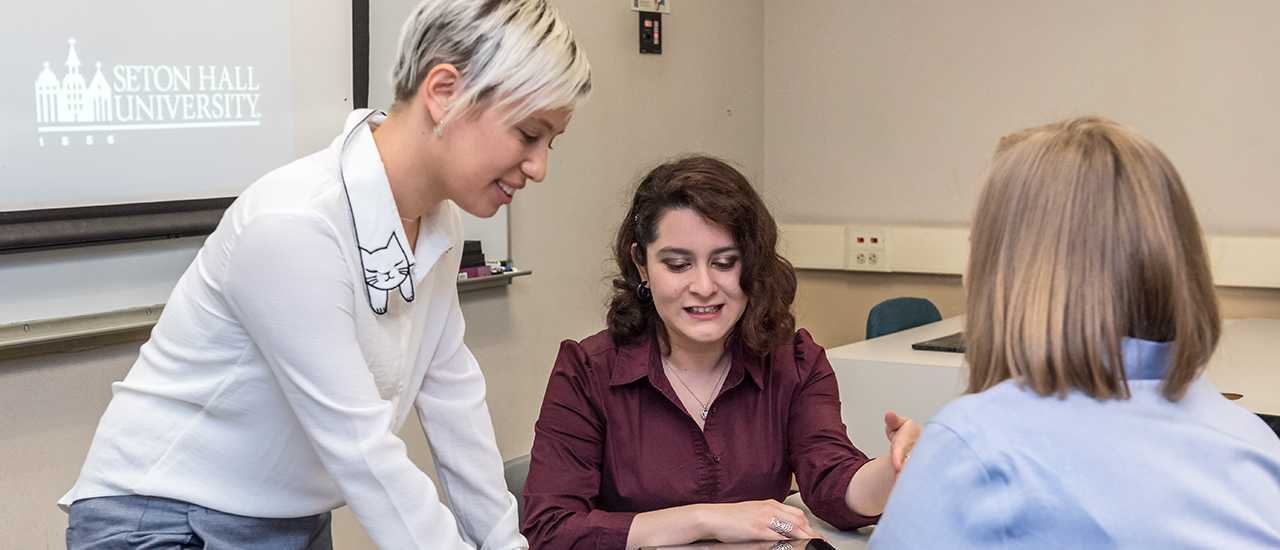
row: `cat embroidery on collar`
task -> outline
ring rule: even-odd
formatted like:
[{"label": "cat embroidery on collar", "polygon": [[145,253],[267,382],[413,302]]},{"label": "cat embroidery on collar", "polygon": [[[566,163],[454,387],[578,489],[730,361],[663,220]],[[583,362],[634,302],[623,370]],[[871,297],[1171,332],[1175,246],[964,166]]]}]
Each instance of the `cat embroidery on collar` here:
[{"label": "cat embroidery on collar", "polygon": [[371,306],[376,313],[382,314],[387,311],[389,294],[391,290],[398,288],[407,303],[413,301],[414,297],[413,285],[410,276],[410,261],[393,232],[385,247],[370,251],[360,248],[365,278]]}]

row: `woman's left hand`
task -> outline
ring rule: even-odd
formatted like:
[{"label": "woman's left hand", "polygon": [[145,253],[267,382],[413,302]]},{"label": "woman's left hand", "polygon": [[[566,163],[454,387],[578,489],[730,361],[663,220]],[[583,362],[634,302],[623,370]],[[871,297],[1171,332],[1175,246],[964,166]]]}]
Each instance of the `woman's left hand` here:
[{"label": "woman's left hand", "polygon": [[921,430],[910,418],[900,417],[891,411],[886,413],[884,419],[886,426],[885,431],[890,443],[890,455],[895,475],[900,473],[911,451],[920,435]]}]

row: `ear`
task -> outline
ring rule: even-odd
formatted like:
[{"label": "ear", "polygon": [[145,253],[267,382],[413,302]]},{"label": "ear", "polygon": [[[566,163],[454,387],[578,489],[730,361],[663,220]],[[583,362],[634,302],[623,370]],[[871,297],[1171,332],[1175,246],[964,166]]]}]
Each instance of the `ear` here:
[{"label": "ear", "polygon": [[649,279],[647,272],[647,268],[639,261],[641,253],[637,243],[632,243],[630,252],[633,263],[639,272],[642,281],[648,281]]},{"label": "ear", "polygon": [[433,127],[441,121],[448,112],[460,90],[460,74],[456,67],[447,63],[442,63],[432,67],[419,86],[415,98],[424,108],[431,120],[424,122]]}]

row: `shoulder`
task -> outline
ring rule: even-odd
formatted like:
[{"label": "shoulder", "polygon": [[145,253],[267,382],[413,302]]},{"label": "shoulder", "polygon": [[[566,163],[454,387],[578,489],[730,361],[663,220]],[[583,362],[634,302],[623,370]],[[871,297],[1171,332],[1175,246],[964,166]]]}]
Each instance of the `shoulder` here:
[{"label": "shoulder", "polygon": [[617,354],[617,348],[607,330],[603,330],[580,341],[576,341],[569,339],[563,340],[560,345],[559,356],[557,360],[557,369],[564,363],[570,363],[588,367],[598,364],[609,363],[608,359]]},{"label": "shoulder", "polygon": [[[1180,401],[1171,403],[1163,398],[1158,385],[1153,385],[1144,392],[1146,399],[1158,403],[1169,410],[1165,415],[1177,419],[1180,426],[1198,424],[1207,429],[1204,433],[1218,432],[1231,439],[1264,449],[1273,456],[1280,458],[1280,441],[1273,430],[1255,413],[1230,401],[1208,380],[1202,375],[1193,383]],[[1138,391],[1134,391],[1135,397],[1140,395]]]},{"label": "shoulder", "polygon": [[346,215],[345,204],[342,200],[341,183],[335,164],[330,168],[329,150],[325,150],[292,162],[268,173],[244,190],[229,210],[240,222],[247,222],[260,216],[273,214],[286,215],[293,214],[326,218],[342,217]]},{"label": "shoulder", "polygon": [[546,399],[550,400],[554,394],[558,400],[563,400],[569,395],[576,395],[591,400],[607,390],[611,383],[614,371],[619,368],[617,349],[607,331],[603,331],[580,341],[567,339],[561,342],[549,380]]},{"label": "shoulder", "polygon": [[825,352],[824,348],[816,343],[809,332],[805,329],[801,328],[796,331],[794,338],[788,346],[784,345],[783,348],[789,347],[792,355],[798,363],[811,364],[818,361],[819,357],[825,357]]},{"label": "shoulder", "polygon": [[579,348],[589,355],[598,355],[616,352],[617,348],[608,330],[602,330],[580,341],[565,340],[562,345],[571,345]]},{"label": "shoulder", "polygon": [[[1086,396],[1082,399],[1073,398],[1064,400],[1055,395],[1043,397],[1030,390],[1021,387],[1013,380],[1006,380],[980,393],[962,395],[946,404],[925,423],[921,441],[925,440],[925,433],[946,432],[956,446],[965,448],[973,457],[987,467],[999,470],[1009,468],[1018,469],[1011,463],[1021,461],[1013,455],[1022,456],[1026,439],[1058,436],[1058,443],[1088,430],[1074,422],[1092,422],[1092,415],[1079,415],[1096,402]],[[1036,448],[1033,454],[1041,454],[1044,448]]]},{"label": "shoulder", "polygon": [[566,373],[570,371],[591,377],[606,385],[632,382],[641,378],[648,373],[656,340],[648,335],[638,336],[620,344],[615,343],[607,329],[580,341],[565,340],[561,344],[555,367],[556,371]]},{"label": "shoulder", "polygon": [[333,257],[345,262],[347,242],[352,240],[350,218],[341,199],[340,184],[335,176],[318,167],[315,158],[319,152],[270,172],[248,187],[225,212],[216,229],[206,240],[199,255],[206,268],[225,269],[233,262],[233,256],[259,263],[268,260],[264,265],[276,265],[285,253],[298,253],[314,257]]},{"label": "shoulder", "polygon": [[964,395],[946,404],[929,420],[929,424],[944,426],[958,437],[966,440],[979,435],[993,428],[1003,427],[1011,421],[1016,421],[1017,416],[1007,414],[1011,410],[1026,410],[1035,406],[1031,403],[1044,399],[1034,393],[1019,387],[1013,380],[1007,380],[980,393]]},{"label": "shoulder", "polygon": [[770,368],[775,370],[790,371],[799,374],[802,378],[815,370],[831,370],[829,362],[826,360],[824,348],[816,343],[808,331],[804,329],[798,329],[791,340],[774,348],[769,357]]}]

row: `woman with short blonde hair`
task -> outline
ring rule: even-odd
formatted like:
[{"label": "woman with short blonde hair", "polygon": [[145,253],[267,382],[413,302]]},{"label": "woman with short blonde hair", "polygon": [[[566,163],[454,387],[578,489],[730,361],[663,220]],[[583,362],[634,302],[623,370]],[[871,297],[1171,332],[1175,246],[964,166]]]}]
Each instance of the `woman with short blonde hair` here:
[{"label": "woman with short blonde hair", "polygon": [[1254,414],[1228,402],[1200,375],[1220,336],[1220,321],[1200,227],[1178,172],[1158,148],[1129,128],[1102,117],[1082,117],[1025,130],[1001,139],[973,219],[967,281],[966,357],[970,368],[968,394],[947,405],[928,423],[870,541],[871,548],[1280,548],[1280,441]]},{"label": "woman with short blonde hair", "polygon": [[[135,548],[233,548],[239,550],[332,550],[331,511],[347,505],[375,544],[384,549],[519,550],[529,545],[519,533],[517,500],[508,492],[487,406],[484,375],[466,345],[456,283],[463,246],[462,212],[489,218],[530,183],[544,180],[551,145],[592,88],[589,63],[559,12],[544,0],[423,0],[407,19],[393,76],[396,99],[389,113],[371,109],[354,110],[331,146],[266,174],[237,197],[179,282],[128,377],[113,386],[113,398],[98,426],[78,481],[59,503],[69,513],[68,550]],[[436,481],[412,462],[398,433],[414,410],[432,445]]]}]

